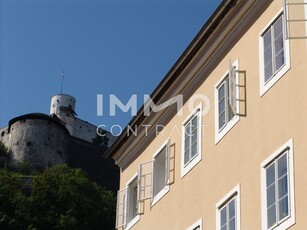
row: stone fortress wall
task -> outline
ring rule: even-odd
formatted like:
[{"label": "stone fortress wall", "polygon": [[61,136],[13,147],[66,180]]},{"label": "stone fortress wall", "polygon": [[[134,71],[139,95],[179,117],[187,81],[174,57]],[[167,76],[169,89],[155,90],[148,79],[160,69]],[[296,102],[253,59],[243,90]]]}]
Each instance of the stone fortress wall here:
[{"label": "stone fortress wall", "polygon": [[103,138],[97,134],[96,126],[76,117],[75,108],[75,100],[72,96],[64,94],[59,94],[52,97],[50,109],[50,115],[39,113],[28,114],[17,117],[10,120],[8,126],[0,129],[0,141],[3,142],[9,151],[9,162],[13,164],[20,162],[24,162],[29,163],[41,169],[45,169],[54,165],[62,163],[66,163],[72,167],[81,168],[88,173],[90,179],[109,188],[114,191],[118,190],[119,170],[112,159],[107,159],[103,158],[103,152],[114,142],[115,137],[105,130],[106,138]]},{"label": "stone fortress wall", "polygon": [[65,163],[67,159],[67,151],[70,135],[65,126],[56,118],[43,114],[35,113],[37,114],[29,114],[17,117],[11,120],[8,127],[0,130],[0,140],[8,147],[10,154],[10,160],[12,163],[19,162],[27,162],[43,169],[56,164]]}]

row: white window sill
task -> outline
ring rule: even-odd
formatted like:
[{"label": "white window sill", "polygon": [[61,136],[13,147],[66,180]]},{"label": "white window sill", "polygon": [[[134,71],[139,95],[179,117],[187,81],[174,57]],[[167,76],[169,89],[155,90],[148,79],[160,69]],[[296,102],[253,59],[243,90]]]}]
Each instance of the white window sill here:
[{"label": "white window sill", "polygon": [[[260,97],[261,97],[271,88],[290,70],[290,62],[288,61],[278,72],[278,73],[269,80],[268,81],[267,83],[261,82],[260,91]],[[261,77],[263,77],[262,75]]]},{"label": "white window sill", "polygon": [[[270,228],[268,229],[271,230],[283,230],[287,229],[293,225],[295,224],[295,219],[290,217],[289,215],[289,217],[277,225],[273,226]],[[265,228],[264,230],[266,230]]]},{"label": "white window sill", "polygon": [[125,228],[125,230],[128,230],[136,224],[140,219],[140,215],[138,215],[132,219],[127,225]]},{"label": "white window sill", "polygon": [[164,196],[169,192],[169,185],[167,185],[156,195],[155,195],[152,201],[151,206],[152,207]]},{"label": "white window sill", "polygon": [[201,160],[201,153],[202,152],[198,153],[198,155],[186,165],[184,167],[182,164],[181,173],[181,178],[182,178],[197,165]]},{"label": "white window sill", "polygon": [[239,115],[235,115],[226,125],[225,127],[220,130],[218,130],[218,128],[216,128],[217,132],[216,130],[215,137],[215,144],[219,144],[217,143],[231,130],[240,119],[240,116]]}]

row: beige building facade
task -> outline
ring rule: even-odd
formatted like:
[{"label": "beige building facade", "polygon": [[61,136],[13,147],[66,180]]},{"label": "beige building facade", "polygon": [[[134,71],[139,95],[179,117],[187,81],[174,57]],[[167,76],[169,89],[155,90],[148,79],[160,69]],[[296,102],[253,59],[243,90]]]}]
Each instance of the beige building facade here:
[{"label": "beige building facade", "polygon": [[[198,34],[152,94],[149,102],[144,105],[111,147],[105,154],[112,157],[121,168],[120,183],[117,206],[117,229],[156,230],[190,230],[203,229],[237,230],[298,229],[302,230],[307,228],[307,174],[305,170],[307,163],[307,140],[305,134],[307,130],[307,103],[303,103],[307,95],[307,68],[306,59],[307,55],[306,20],[307,5],[303,1],[261,0],[224,0],[205,24]],[[143,112],[150,107],[150,115]]]}]

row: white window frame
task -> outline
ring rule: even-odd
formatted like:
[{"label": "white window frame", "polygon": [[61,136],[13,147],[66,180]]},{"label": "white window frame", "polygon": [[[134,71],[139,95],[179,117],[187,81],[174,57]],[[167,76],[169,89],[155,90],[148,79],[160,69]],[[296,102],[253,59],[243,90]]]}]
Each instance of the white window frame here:
[{"label": "white window frame", "polygon": [[241,219],[240,214],[241,216],[240,205],[240,184],[239,184],[235,187],[216,204],[216,230],[220,230],[220,224],[221,226],[220,219],[220,211],[224,206],[228,204],[230,200],[232,200],[234,197],[236,200],[235,206],[236,212],[236,230],[240,230],[241,228]]},{"label": "white window frame", "polygon": [[278,224],[268,229],[271,230],[280,230],[287,229],[291,226],[295,224],[295,206],[294,181],[293,148],[293,140],[292,138],[289,140],[272,154],[264,161],[261,164],[261,196],[262,230],[268,230],[267,223],[267,210],[266,203],[267,205],[266,184],[266,167],[273,161],[281,155],[286,151],[288,151],[288,168],[289,166],[288,173],[289,173],[288,178],[288,184],[289,189],[288,193],[290,205],[289,206],[289,212],[290,216],[283,220]]},{"label": "white window frame", "polygon": [[[167,155],[166,164],[168,164],[167,168],[166,169],[165,173],[168,174],[167,179],[166,185],[156,194],[153,194],[153,198],[152,201],[151,206],[153,206],[164,196],[169,192],[169,174],[170,156],[170,138],[165,142],[163,143],[161,147],[157,150],[153,156],[153,158],[154,160],[156,156],[159,155],[162,150],[166,147]],[[154,171],[155,167],[153,166],[153,188],[154,186],[155,186],[155,182]],[[154,191],[154,187],[153,189],[153,193]]]},{"label": "white window frame", "polygon": [[[235,68],[236,72],[235,74],[236,82],[236,88],[235,86],[236,92],[236,108],[235,106],[236,112],[233,118],[226,123],[220,130],[219,125],[219,103],[218,90],[220,86],[229,76],[229,69],[218,82],[215,86],[215,144],[219,144],[218,143],[232,128],[240,119],[239,113],[240,109],[239,106],[240,104],[238,98],[239,100],[239,61],[237,58],[236,61],[231,65]],[[229,98],[226,99],[229,100]]]},{"label": "white window frame", "polygon": [[[202,104],[200,103],[190,115],[186,118],[182,124],[182,139],[182,143],[181,149],[182,147],[181,154],[181,178],[182,178],[193,168],[201,161],[202,157],[202,143],[201,145],[202,139]],[[185,165],[184,161],[185,143],[185,126],[187,122],[195,116],[195,115],[198,116],[198,141],[198,154],[193,158]]]},{"label": "white window frame", "polygon": [[[137,212],[137,214],[133,219],[126,223],[126,227],[123,229],[128,230],[137,223],[140,219],[140,216]],[[127,200],[128,198],[129,185],[134,181],[132,180],[138,179],[138,173],[137,173],[126,183],[127,193]],[[129,201],[127,201],[126,212],[126,220],[127,222],[128,211]],[[137,200],[137,206],[139,202]]]},{"label": "white window frame", "polygon": [[[266,28],[262,30],[259,35],[259,55],[260,63],[259,61],[260,67],[260,97],[264,95],[281,77],[285,75],[285,74],[290,68],[290,44],[289,39],[284,39],[286,38],[285,29],[285,16],[282,8],[278,13],[265,27]],[[265,83],[264,56],[264,49],[263,36],[265,33],[272,25],[282,14],[283,20],[283,28],[284,44],[284,48],[285,64],[277,71],[273,77],[266,82]]]},{"label": "white window frame", "polygon": [[192,225],[185,230],[193,230],[197,227],[200,227],[200,230],[202,230],[203,221],[202,218],[197,221]]}]

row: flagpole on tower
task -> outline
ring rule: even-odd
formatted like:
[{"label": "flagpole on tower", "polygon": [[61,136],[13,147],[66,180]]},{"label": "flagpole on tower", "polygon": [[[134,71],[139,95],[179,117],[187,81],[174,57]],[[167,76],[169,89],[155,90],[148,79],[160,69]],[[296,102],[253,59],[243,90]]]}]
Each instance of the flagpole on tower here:
[{"label": "flagpole on tower", "polygon": [[64,71],[63,69],[62,74],[61,79],[62,77],[61,82],[61,93],[62,95],[63,85],[64,75]]}]

